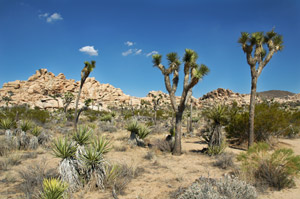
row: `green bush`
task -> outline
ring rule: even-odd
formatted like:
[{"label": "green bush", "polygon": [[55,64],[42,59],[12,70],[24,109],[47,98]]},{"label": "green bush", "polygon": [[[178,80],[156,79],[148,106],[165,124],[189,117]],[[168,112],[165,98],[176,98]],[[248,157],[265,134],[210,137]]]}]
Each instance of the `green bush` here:
[{"label": "green bush", "polygon": [[12,119],[8,118],[2,118],[4,119],[0,119],[0,129],[5,129],[6,130],[11,129],[14,125],[14,121]]},{"label": "green bush", "polygon": [[31,130],[31,134],[37,137],[41,134],[42,130],[42,128],[38,126],[36,126]]},{"label": "green bush", "polygon": [[111,122],[112,120],[112,115],[110,114],[106,114],[104,115],[99,119],[102,121],[107,121]]},{"label": "green bush", "polygon": [[273,153],[269,152],[269,145],[265,143],[258,143],[251,146],[246,153],[242,153],[236,158],[242,162],[242,171],[248,175],[251,179],[251,176],[258,182],[265,184],[276,189],[280,190],[284,188],[289,188],[295,185],[294,178],[297,177],[300,172],[300,156],[294,155],[294,152],[290,149],[276,149]]},{"label": "green bush", "polygon": [[[291,113],[282,109],[278,103],[271,103],[263,102],[265,103],[257,104],[255,108],[254,137],[256,142],[264,141],[268,141],[271,136],[275,136],[284,135],[288,130],[290,123],[291,117]],[[236,112],[230,115],[228,124],[225,129],[227,133],[227,137],[230,139],[235,139],[239,143],[245,142],[248,138],[249,126],[249,112]]]},{"label": "green bush", "polygon": [[92,129],[91,129],[87,126],[80,125],[77,129],[78,130],[74,132],[72,137],[75,142],[81,146],[86,145],[88,145],[90,141],[90,136],[91,136],[93,132]]},{"label": "green bush", "polygon": [[25,132],[29,130],[33,127],[33,123],[29,120],[22,120],[20,124],[20,126],[21,130]]},{"label": "green bush", "polygon": [[63,139],[59,138],[58,139],[53,141],[52,148],[52,150],[55,156],[59,158],[65,159],[69,158],[74,157],[75,153],[76,153],[77,147],[72,144],[73,143],[67,140],[69,139],[65,138]]}]

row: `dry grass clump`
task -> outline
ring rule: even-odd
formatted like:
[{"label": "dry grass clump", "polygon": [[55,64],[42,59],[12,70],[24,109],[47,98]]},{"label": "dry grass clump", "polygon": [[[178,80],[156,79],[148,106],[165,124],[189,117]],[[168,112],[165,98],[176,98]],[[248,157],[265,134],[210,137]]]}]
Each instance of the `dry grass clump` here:
[{"label": "dry grass clump", "polygon": [[44,178],[48,178],[57,177],[58,175],[55,170],[56,169],[49,169],[47,168],[47,164],[45,160],[40,161],[29,166],[24,169],[19,171],[19,175],[20,175],[22,181],[20,185],[19,186],[20,191],[24,194],[24,198],[30,198],[35,199],[40,198],[40,194],[43,190],[42,186]]},{"label": "dry grass clump", "polygon": [[141,167],[137,167],[129,166],[126,164],[114,164],[112,165],[107,165],[105,171],[106,169],[106,174],[107,174],[105,178],[104,183],[105,188],[109,188],[112,189],[113,193],[119,195],[123,195],[125,194],[124,190],[131,180],[142,174],[145,170]]},{"label": "dry grass clump", "polygon": [[21,163],[21,155],[16,154],[13,154],[9,155],[0,161],[0,172],[1,170],[5,171],[12,167],[13,166],[17,165]]},{"label": "dry grass clump", "polygon": [[235,167],[233,159],[236,156],[231,152],[225,152],[216,157],[216,161],[214,162],[214,166],[216,166],[222,169],[234,168]]}]

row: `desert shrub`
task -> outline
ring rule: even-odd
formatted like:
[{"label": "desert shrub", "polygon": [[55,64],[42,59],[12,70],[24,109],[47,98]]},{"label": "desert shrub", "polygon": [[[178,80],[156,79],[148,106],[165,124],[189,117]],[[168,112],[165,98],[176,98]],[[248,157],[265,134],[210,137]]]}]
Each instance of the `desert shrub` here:
[{"label": "desert shrub", "polygon": [[225,177],[217,180],[215,179],[201,177],[194,182],[191,186],[186,189],[183,194],[180,194],[176,199],[253,199],[257,198],[257,194],[255,188],[243,181],[237,180],[239,179],[228,177],[230,176],[225,176]]},{"label": "desert shrub", "polygon": [[117,128],[111,123],[101,122],[99,125],[99,129],[103,132],[108,132],[110,133],[117,132]]},{"label": "desert shrub", "polygon": [[41,195],[41,198],[44,199],[62,199],[66,198],[63,196],[67,194],[65,193],[68,187],[68,185],[60,180],[58,179],[52,178],[50,179],[44,179],[43,182],[43,191]]},{"label": "desert shrub", "polygon": [[151,131],[150,130],[147,126],[144,125],[140,125],[139,128],[138,133],[138,137],[143,140],[144,139],[149,135]]},{"label": "desert shrub", "polygon": [[4,129],[6,130],[11,129],[15,125],[13,120],[8,117],[6,118],[4,118],[0,119],[0,129]]},{"label": "desert shrub", "polygon": [[1,138],[0,141],[0,156],[4,156],[8,154],[9,154],[9,152],[13,150],[13,147],[11,143],[5,139],[3,138]]},{"label": "desert shrub", "polygon": [[42,133],[42,128],[38,126],[36,126],[31,130],[31,134],[37,137],[41,135],[40,134]]},{"label": "desert shrub", "polygon": [[111,122],[112,120],[112,115],[110,114],[105,114],[107,115],[103,115],[100,119],[100,121],[101,121],[109,122],[107,121]]},{"label": "desert shrub", "polygon": [[[290,123],[291,114],[280,107],[279,103],[270,103],[264,102],[255,106],[255,119],[254,136],[256,142],[264,141],[268,141],[271,136],[275,136],[282,135],[286,132]],[[236,141],[240,143],[244,142],[248,139],[249,125],[249,112],[237,112],[234,114],[230,115],[229,122],[225,129],[227,133],[228,138],[232,139],[236,139]]]},{"label": "desert shrub", "polygon": [[24,115],[23,117],[27,117],[29,119],[43,124],[49,121],[51,117],[50,113],[49,112],[45,110],[33,109],[29,109],[26,115],[26,116]]},{"label": "desert shrub", "polygon": [[174,146],[174,142],[172,142],[172,140],[161,139],[157,139],[154,143],[154,147],[155,147],[161,151],[164,152],[172,152]]},{"label": "desert shrub", "polygon": [[21,156],[16,154],[12,154],[10,155],[9,155],[5,158],[0,161],[0,170],[6,171],[7,170],[11,168],[11,166],[19,165],[21,162]]},{"label": "desert shrub", "polygon": [[20,123],[20,129],[25,132],[26,132],[32,128],[33,127],[33,123],[29,120],[22,120]]},{"label": "desert shrub", "polygon": [[32,164],[24,169],[18,171],[20,177],[22,181],[19,187],[20,191],[24,193],[24,198],[29,198],[36,199],[40,198],[40,193],[41,193],[43,189],[42,185],[43,183],[43,179],[46,178],[57,177],[58,175],[55,170],[56,169],[48,169],[45,160],[42,160],[42,161]]},{"label": "desert shrub", "polygon": [[79,127],[78,125],[77,131],[74,132],[72,137],[75,142],[79,145],[81,146],[86,145],[88,145],[90,141],[90,137],[93,133],[92,128],[91,130],[88,126],[80,125]]},{"label": "desert shrub", "polygon": [[126,126],[126,130],[130,131],[131,133],[138,134],[139,126],[139,124],[137,120],[133,120]]},{"label": "desert shrub", "polygon": [[140,124],[137,120],[133,120],[127,125],[126,129],[131,132],[130,139],[135,140],[133,139],[137,139],[137,138],[142,140],[146,138],[150,133],[151,132],[149,128],[146,126],[142,124]]},{"label": "desert shrub", "polygon": [[146,155],[145,154],[144,159],[148,160],[152,160],[154,157],[154,156],[153,152],[149,151],[148,151]]},{"label": "desert shrub", "polygon": [[221,154],[216,157],[216,161],[214,162],[214,166],[216,166],[220,168],[225,169],[231,168],[235,166],[233,161],[234,155],[232,152],[225,152]]},{"label": "desert shrub", "polygon": [[106,176],[104,182],[105,187],[108,188],[112,188],[116,194],[120,194],[122,195],[124,194],[124,190],[131,180],[137,177],[143,172],[144,172],[144,169],[140,167],[135,167],[129,166],[126,164],[115,164],[111,165],[107,165],[105,168]]},{"label": "desert shrub", "polygon": [[297,177],[300,171],[300,156],[296,156],[291,149],[276,149],[273,153],[269,152],[269,146],[265,143],[258,143],[251,146],[246,153],[242,153],[238,156],[238,160],[242,162],[242,168],[245,173],[250,176],[254,177],[254,178],[258,184],[266,184],[270,187],[280,190],[284,188],[288,188],[294,186],[294,178]]}]

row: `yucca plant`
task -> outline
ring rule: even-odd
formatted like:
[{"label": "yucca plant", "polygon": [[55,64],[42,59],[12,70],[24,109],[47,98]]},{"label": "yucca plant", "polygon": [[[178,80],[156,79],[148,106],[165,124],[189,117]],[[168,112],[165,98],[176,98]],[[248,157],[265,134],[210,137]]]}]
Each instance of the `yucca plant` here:
[{"label": "yucca plant", "polygon": [[60,162],[58,170],[62,180],[70,185],[69,186],[69,190],[71,191],[75,191],[81,184],[79,177],[79,173],[78,162],[75,158],[75,155],[77,148],[75,145],[66,138],[63,139],[59,138],[53,142],[52,149],[53,152],[56,157],[62,158],[61,162]]},{"label": "yucca plant", "polygon": [[62,139],[60,138],[56,140],[53,143],[52,147],[52,151],[53,151],[55,156],[60,158],[65,159],[69,158],[74,157],[76,150],[77,147],[73,144],[66,138]]},{"label": "yucca plant", "polygon": [[75,131],[72,137],[74,141],[76,141],[77,144],[81,146],[88,145],[90,141],[90,136],[91,136],[93,132],[92,129],[91,129],[87,126],[79,126],[77,129],[76,133]]},{"label": "yucca plant", "polygon": [[93,148],[98,152],[102,154],[108,153],[112,148],[111,143],[111,141],[106,139],[106,137],[102,136],[97,137],[99,138],[94,139],[94,141],[92,143]]},{"label": "yucca plant", "polygon": [[85,165],[85,179],[91,183],[95,182],[94,186],[95,185],[97,187],[104,188],[104,185],[103,185],[106,174],[105,173],[105,167],[104,165],[105,161],[103,157],[103,153],[98,152],[94,147],[88,147],[85,152],[86,153],[82,154],[81,158]]},{"label": "yucca plant", "polygon": [[42,130],[42,128],[38,126],[36,126],[31,130],[31,134],[37,137],[41,134]]},{"label": "yucca plant", "polygon": [[29,120],[22,120],[20,124],[20,126],[21,130],[25,132],[29,130],[33,127],[33,123]]},{"label": "yucca plant", "polygon": [[7,118],[0,119],[0,128],[3,129],[7,130],[12,128],[14,124],[13,120],[11,120],[11,119],[7,117]]},{"label": "yucca plant", "polygon": [[43,182],[43,193],[41,194],[41,198],[44,199],[63,199],[66,191],[68,187],[67,183],[64,182],[58,179],[52,178],[50,179],[44,179]]},{"label": "yucca plant", "polygon": [[138,135],[139,139],[143,139],[142,140],[146,138],[150,133],[150,129],[146,126],[141,124],[140,126],[139,124]]}]

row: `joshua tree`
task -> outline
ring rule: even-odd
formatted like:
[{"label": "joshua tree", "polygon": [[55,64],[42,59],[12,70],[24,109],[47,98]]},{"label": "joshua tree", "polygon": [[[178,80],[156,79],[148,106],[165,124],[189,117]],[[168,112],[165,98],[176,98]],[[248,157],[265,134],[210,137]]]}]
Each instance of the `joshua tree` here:
[{"label": "joshua tree", "polygon": [[88,99],[84,101],[84,106],[80,109],[78,113],[75,117],[75,125],[76,127],[79,120],[79,117],[82,112],[88,110],[89,107],[91,102],[92,102],[92,99]]},{"label": "joshua tree", "polygon": [[153,101],[154,116],[154,123],[156,126],[157,116],[157,111],[161,102],[162,98],[162,96],[160,93],[158,97],[154,95],[153,96],[152,103]]},{"label": "joshua tree", "polygon": [[63,97],[63,100],[64,112],[67,113],[67,109],[68,107],[74,99],[74,95],[70,92],[66,92]]},{"label": "joshua tree", "polygon": [[265,66],[266,66],[274,54],[275,53],[283,49],[283,37],[275,32],[274,33],[274,28],[272,31],[268,32],[264,35],[264,32],[255,32],[250,35],[250,34],[246,32],[242,32],[240,37],[238,41],[242,46],[243,51],[246,55],[247,61],[250,66],[251,72],[251,92],[249,112],[249,134],[248,147],[254,144],[254,127],[255,105],[255,100],[257,84],[257,80]]},{"label": "joshua tree", "polygon": [[11,100],[12,102],[12,98],[9,96],[4,96],[3,95],[2,100],[5,101],[6,105],[7,108],[10,102]]},{"label": "joshua tree", "polygon": [[82,88],[86,80],[95,67],[95,63],[96,63],[95,61],[91,61],[91,63],[90,64],[87,60],[85,63],[85,67],[82,69],[81,74],[81,80],[79,89],[78,94],[76,101],[74,117],[75,118],[74,122],[75,130],[77,125],[78,120],[77,115],[78,105]]},{"label": "joshua tree", "polygon": [[56,102],[57,100],[58,110],[60,107],[59,106],[59,102],[58,98],[62,97],[63,96],[59,93],[55,92],[53,94],[49,94],[49,96],[55,100]]},{"label": "joshua tree", "polygon": [[[181,155],[181,132],[182,118],[187,102],[190,98],[192,93],[192,89],[198,82],[201,79],[206,75],[207,75],[209,71],[208,67],[203,64],[199,65],[196,63],[198,56],[196,52],[189,49],[185,49],[185,54],[183,58],[184,66],[184,76],[183,89],[178,107],[176,101],[175,93],[177,89],[179,78],[179,67],[181,63],[177,54],[178,53],[171,53],[167,54],[167,58],[169,66],[170,67],[166,68],[161,63],[162,55],[157,54],[153,55],[153,60],[154,66],[158,67],[161,71],[164,77],[165,84],[166,88],[169,93],[171,104],[174,111],[176,115],[175,130],[175,143],[173,151],[172,151],[174,155]],[[172,82],[171,86],[170,75],[173,75]]]}]

